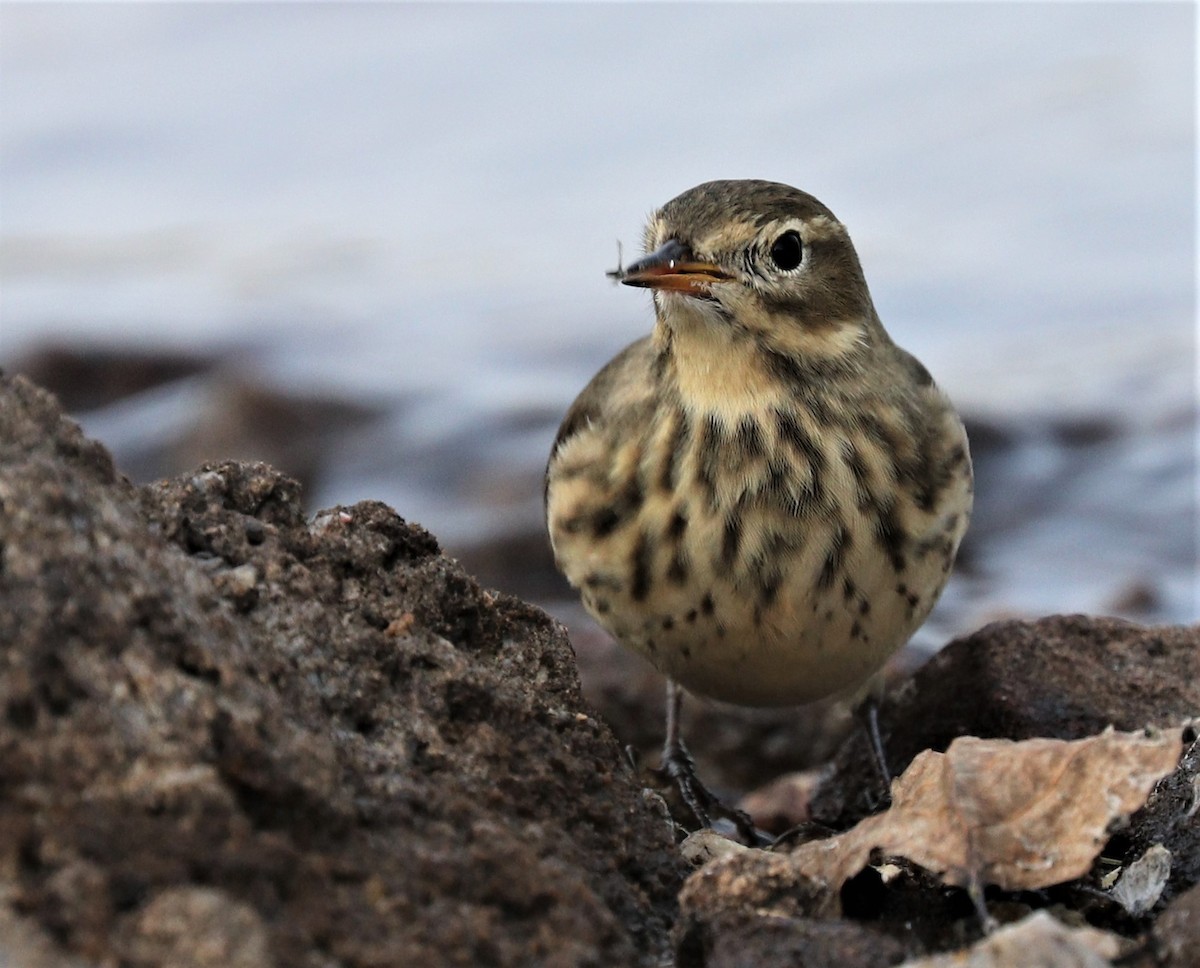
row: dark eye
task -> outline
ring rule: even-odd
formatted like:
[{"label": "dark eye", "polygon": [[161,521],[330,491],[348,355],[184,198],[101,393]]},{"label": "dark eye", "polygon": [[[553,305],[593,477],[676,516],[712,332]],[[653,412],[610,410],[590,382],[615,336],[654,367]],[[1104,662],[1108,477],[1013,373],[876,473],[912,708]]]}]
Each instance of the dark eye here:
[{"label": "dark eye", "polygon": [[788,271],[796,268],[801,264],[803,251],[801,240],[798,232],[791,230],[781,235],[772,245],[770,252],[771,259],[780,270]]}]

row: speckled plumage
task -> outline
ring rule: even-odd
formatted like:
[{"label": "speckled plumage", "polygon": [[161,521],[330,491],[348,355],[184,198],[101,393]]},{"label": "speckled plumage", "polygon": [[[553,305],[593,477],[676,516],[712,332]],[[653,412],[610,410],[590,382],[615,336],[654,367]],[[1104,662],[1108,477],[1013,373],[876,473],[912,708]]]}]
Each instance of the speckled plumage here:
[{"label": "speckled plumage", "polygon": [[701,695],[751,705],[797,704],[862,687],[924,620],[944,586],[969,517],[972,498],[971,466],[963,424],[922,365],[890,340],[874,310],[856,253],[842,224],[815,198],[788,186],[762,181],[709,182],[679,196],[650,217],[646,238],[647,257],[622,272],[623,282],[653,288],[657,317],[653,332],[616,355],[580,394],[562,424],[547,467],[545,509],[556,561],[599,623],[677,682]]}]

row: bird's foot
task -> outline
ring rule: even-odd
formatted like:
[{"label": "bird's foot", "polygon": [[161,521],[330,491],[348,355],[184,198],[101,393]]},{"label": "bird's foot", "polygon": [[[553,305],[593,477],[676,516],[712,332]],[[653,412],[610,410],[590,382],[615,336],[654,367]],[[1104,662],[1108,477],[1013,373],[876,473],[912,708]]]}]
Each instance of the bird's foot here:
[{"label": "bird's foot", "polygon": [[693,759],[681,740],[664,746],[659,772],[674,784],[682,800],[702,828],[712,828],[714,818],[723,818],[732,823],[740,839],[748,846],[766,846],[772,839],[756,829],[750,817],[742,810],[726,805],[701,782],[697,774]]}]

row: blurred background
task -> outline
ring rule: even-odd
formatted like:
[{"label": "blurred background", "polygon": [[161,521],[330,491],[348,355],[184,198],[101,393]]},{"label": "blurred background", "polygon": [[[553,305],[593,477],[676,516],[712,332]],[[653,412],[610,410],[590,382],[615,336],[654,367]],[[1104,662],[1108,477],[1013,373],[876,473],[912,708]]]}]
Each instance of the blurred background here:
[{"label": "blurred background", "polygon": [[1196,7],[1184,3],[667,5],[5,4],[0,10],[0,366],[39,379],[139,481],[185,471],[210,458],[263,458],[304,481],[310,510],[375,497],[427,527],[488,584],[543,602],[572,626],[580,652],[605,648],[554,575],[541,528],[541,471],[560,416],[595,369],[652,325],[649,295],[609,283],[603,272],[638,250],[646,213],[692,185],[712,178],[757,177],[785,181],[818,195],[851,229],[883,320],[896,340],[922,358],[968,418],[977,467],[978,511],[951,588],[916,643],[926,650],[998,616],[1090,611],[1154,622],[1196,621]]}]

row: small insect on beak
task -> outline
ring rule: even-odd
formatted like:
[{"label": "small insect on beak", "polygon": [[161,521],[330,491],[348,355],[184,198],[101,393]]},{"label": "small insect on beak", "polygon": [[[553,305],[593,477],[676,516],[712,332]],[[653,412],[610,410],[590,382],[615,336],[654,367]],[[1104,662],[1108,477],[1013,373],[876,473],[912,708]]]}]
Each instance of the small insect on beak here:
[{"label": "small insect on beak", "polygon": [[609,276],[631,286],[680,292],[703,297],[713,283],[733,278],[713,263],[697,261],[688,247],[677,240],[670,239],[655,251],[636,261],[626,268],[610,272]]}]

